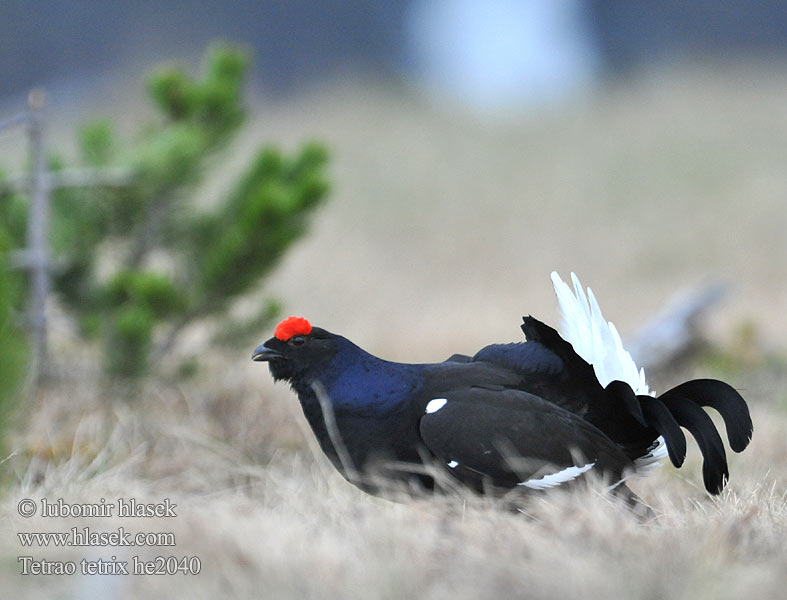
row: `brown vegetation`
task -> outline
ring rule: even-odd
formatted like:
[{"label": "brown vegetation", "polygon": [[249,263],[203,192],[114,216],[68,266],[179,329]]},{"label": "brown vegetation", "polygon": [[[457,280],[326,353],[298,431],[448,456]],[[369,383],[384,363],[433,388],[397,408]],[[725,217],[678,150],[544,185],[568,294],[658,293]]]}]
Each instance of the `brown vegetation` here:
[{"label": "brown vegetation", "polygon": [[[732,282],[733,294],[711,324],[712,347],[697,359],[651,381],[660,390],[688,376],[717,376],[739,388],[751,405],[755,431],[751,447],[730,460],[731,483],[718,499],[702,491],[696,446],[679,472],[668,466],[630,486],[653,507],[657,518],[642,523],[596,488],[536,495],[519,515],[472,496],[395,503],[366,496],[343,481],[316,449],[291,392],[272,385],[266,368],[250,361],[251,348],[224,355],[201,346],[198,330],[176,354],[202,353],[205,368],[189,381],[149,381],[132,394],[100,382],[87,352],[71,367],[75,341],[61,325],[54,343],[62,378],[29,399],[16,416],[11,457],[4,462],[0,578],[4,597],[63,597],[448,598],[779,598],[787,585],[787,376],[783,338],[787,317],[787,238],[783,237],[787,125],[786,80],[772,73],[733,75],[690,71],[607,92],[582,109],[481,124],[458,114],[446,115],[390,90],[359,86],[329,89],[290,105],[264,108],[256,131],[247,132],[234,151],[241,156],[261,136],[295,143],[307,133],[334,145],[336,195],[318,218],[312,236],[297,247],[270,284],[291,311],[348,336],[375,353],[396,360],[441,360],[453,352],[471,352],[487,342],[517,339],[519,316],[530,313],[555,322],[549,270],[577,271],[624,334],[646,320],[676,288],[708,275]],[[167,555],[199,555],[203,571],[197,576],[20,576],[16,557],[25,553],[50,560]],[[132,497],[151,503],[167,498],[178,504],[177,519],[22,519],[16,512],[19,499],[62,498],[73,503]],[[16,532],[62,531],[84,526],[175,532],[177,548],[21,548]]]}]

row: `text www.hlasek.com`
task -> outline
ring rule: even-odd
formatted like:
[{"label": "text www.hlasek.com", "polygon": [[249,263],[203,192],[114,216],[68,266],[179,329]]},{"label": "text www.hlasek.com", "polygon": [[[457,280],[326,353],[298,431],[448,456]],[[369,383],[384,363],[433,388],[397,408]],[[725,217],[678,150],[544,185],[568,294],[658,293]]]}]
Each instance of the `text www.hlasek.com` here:
[{"label": "text www.hlasek.com", "polygon": [[[150,558],[135,556],[89,558],[85,557],[75,560],[55,560],[27,555],[19,555],[16,560],[20,563],[20,575],[73,575],[77,573],[84,575],[195,575],[201,572],[201,559],[197,556],[157,556]],[[61,498],[54,500],[43,498],[39,502],[30,498],[22,498],[18,503],[17,511],[21,517],[30,518],[37,514],[46,519],[91,518],[130,518],[145,521],[152,518],[175,518],[177,505],[168,498],[156,503],[142,503],[133,498],[118,498],[115,503],[102,497],[98,502],[80,503],[70,503]],[[66,531],[49,531],[17,532],[20,547],[26,548],[157,547],[176,547],[175,533],[170,531],[150,531],[128,530],[123,526],[108,530],[96,530],[90,526],[73,527]]]},{"label": "text www.hlasek.com", "polygon": [[171,532],[145,532],[131,533],[121,527],[113,531],[91,531],[89,527],[83,527],[81,530],[73,526],[69,532],[18,532],[19,543],[24,547],[47,547],[52,546],[56,547],[107,546],[115,547],[132,546],[176,546],[175,534]]}]

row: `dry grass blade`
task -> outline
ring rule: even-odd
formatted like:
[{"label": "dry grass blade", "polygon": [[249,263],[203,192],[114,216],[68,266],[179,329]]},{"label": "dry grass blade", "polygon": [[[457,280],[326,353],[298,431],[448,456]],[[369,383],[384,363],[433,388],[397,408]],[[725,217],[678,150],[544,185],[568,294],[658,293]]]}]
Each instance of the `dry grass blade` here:
[{"label": "dry grass blade", "polygon": [[357,485],[361,483],[360,475],[349,454],[337,426],[332,404],[323,386],[319,381],[315,381],[311,385],[320,405],[325,425],[330,439],[338,456],[345,473],[349,481]]}]

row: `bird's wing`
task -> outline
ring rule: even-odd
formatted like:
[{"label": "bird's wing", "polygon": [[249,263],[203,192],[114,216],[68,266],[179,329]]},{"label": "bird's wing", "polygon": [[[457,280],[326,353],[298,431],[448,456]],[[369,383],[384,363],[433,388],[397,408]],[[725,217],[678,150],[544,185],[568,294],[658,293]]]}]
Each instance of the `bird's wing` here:
[{"label": "bird's wing", "polygon": [[546,378],[559,375],[564,366],[564,362],[555,352],[538,342],[517,342],[504,344],[495,344],[484,347],[470,360],[474,362],[480,361],[492,363],[530,377],[539,376]]},{"label": "bird's wing", "polygon": [[474,387],[458,391],[451,391],[427,402],[420,423],[420,434],[427,449],[459,479],[480,490],[489,485],[508,489],[518,486],[541,489],[570,481],[589,471],[618,478],[631,462],[614,443],[590,423],[566,410],[531,394],[517,390]]}]

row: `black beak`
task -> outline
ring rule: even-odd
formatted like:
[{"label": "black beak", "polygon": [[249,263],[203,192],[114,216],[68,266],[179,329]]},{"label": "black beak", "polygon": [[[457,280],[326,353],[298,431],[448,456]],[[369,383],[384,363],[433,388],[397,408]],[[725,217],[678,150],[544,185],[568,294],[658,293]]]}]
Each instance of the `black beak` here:
[{"label": "black beak", "polygon": [[258,346],[252,353],[252,360],[258,362],[269,361],[278,358],[282,358],[283,354],[279,353],[279,352],[268,347],[263,343]]}]

